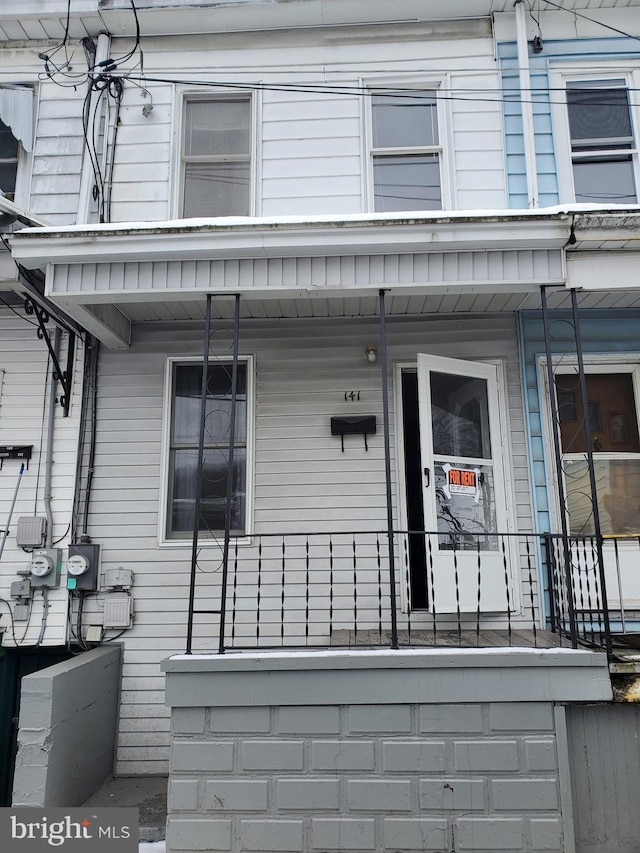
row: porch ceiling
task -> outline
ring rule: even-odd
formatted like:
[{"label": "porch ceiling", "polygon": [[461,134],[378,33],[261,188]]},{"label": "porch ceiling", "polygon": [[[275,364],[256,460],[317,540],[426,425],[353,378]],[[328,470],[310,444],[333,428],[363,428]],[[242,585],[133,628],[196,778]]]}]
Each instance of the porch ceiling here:
[{"label": "porch ceiling", "polygon": [[[115,309],[113,305],[80,305],[64,306],[66,312],[89,330],[108,347],[115,349],[127,349],[133,324],[204,322],[206,301],[203,294],[202,299],[181,301],[170,300],[120,303]],[[385,299],[386,315],[393,317],[414,317],[438,314],[472,314],[483,315],[540,309],[540,292],[536,291],[509,293],[469,293],[398,295],[388,292]],[[377,296],[320,298],[311,296],[285,299],[240,298],[240,316],[243,321],[252,320],[368,318],[379,318],[379,300]],[[584,309],[640,309],[640,291],[606,293],[584,292],[578,294],[578,306]],[[234,300],[229,295],[212,299],[212,319],[232,322],[234,314]],[[571,309],[570,296],[566,289],[560,288],[548,294],[549,309]],[[113,315],[115,310],[120,320],[123,332],[119,336],[114,332]]]}]

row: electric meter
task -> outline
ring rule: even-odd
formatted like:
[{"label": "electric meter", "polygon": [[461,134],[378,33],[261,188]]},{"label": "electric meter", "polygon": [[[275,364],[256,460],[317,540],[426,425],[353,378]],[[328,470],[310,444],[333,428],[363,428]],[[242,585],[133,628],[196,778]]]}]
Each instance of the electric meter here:
[{"label": "electric meter", "polygon": [[84,554],[77,553],[69,557],[67,563],[67,574],[73,577],[78,577],[85,574],[89,570],[90,564],[88,557]]},{"label": "electric meter", "polygon": [[60,553],[59,549],[41,549],[33,551],[31,559],[27,566],[32,587],[54,587],[58,586],[60,577]]},{"label": "electric meter", "polygon": [[37,578],[45,578],[53,572],[54,568],[54,563],[50,556],[45,554],[39,554],[32,559],[29,565],[30,573]]}]

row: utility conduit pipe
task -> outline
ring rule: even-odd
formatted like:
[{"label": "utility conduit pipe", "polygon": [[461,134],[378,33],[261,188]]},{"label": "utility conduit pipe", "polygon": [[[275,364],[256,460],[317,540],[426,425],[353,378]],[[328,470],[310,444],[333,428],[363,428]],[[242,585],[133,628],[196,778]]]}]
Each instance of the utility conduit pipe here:
[{"label": "utility conduit pipe", "polygon": [[528,43],[526,29],[526,7],[523,0],[516,0],[515,7],[516,20],[517,52],[519,71],[519,79],[523,128],[525,167],[527,186],[528,208],[539,208],[537,167],[536,160],[531,78],[530,72]]}]

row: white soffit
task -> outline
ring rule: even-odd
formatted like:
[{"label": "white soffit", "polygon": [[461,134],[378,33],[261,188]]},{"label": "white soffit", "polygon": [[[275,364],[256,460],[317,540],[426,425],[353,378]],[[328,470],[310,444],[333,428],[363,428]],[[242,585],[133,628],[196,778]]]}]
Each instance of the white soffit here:
[{"label": "white soffit", "polygon": [[33,92],[31,88],[21,87],[0,87],[0,120],[11,129],[13,135],[22,145],[27,152],[31,152],[33,145]]}]

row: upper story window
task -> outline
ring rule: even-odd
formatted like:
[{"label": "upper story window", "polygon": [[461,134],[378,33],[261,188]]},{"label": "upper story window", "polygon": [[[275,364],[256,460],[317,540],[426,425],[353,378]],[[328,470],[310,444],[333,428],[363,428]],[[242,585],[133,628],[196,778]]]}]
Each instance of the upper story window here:
[{"label": "upper story window", "polygon": [[372,123],[372,154],[374,205],[376,211],[384,212],[402,210],[442,210],[441,148],[439,135],[437,98],[435,90],[419,90],[405,89],[371,95]]},{"label": "upper story window", "polygon": [[[167,539],[184,539],[192,535],[197,489],[201,482],[199,529],[204,535],[217,536],[224,530],[231,440],[230,425],[232,382],[232,363],[227,361],[218,361],[208,364],[203,468],[198,472],[198,454],[202,383],[202,362],[188,362],[176,361],[171,364],[170,401],[170,419],[168,441],[168,494],[165,533]],[[251,447],[249,439],[251,431],[250,414],[252,410],[252,378],[249,358],[239,361],[237,378],[235,432],[233,446],[232,497],[230,521],[233,534],[244,534],[248,528],[248,480],[251,461],[248,457]]]},{"label": "upper story window", "polygon": [[634,204],[637,200],[635,162],[637,151],[627,86],[624,80],[617,79],[604,81],[572,82],[567,83],[567,101],[575,202],[605,202]]},{"label": "upper story window", "polygon": [[249,96],[236,95],[214,98],[186,100],[184,111],[184,124],[182,154],[182,217],[206,217],[250,214],[251,156],[251,101]]},{"label": "upper story window", "polygon": [[0,190],[13,201],[16,193],[24,190],[23,171],[26,157],[33,148],[33,89],[28,86],[1,84],[0,89]]},{"label": "upper story window", "polygon": [[19,158],[19,145],[10,128],[0,121],[0,189],[4,195],[13,200],[14,199]]}]

